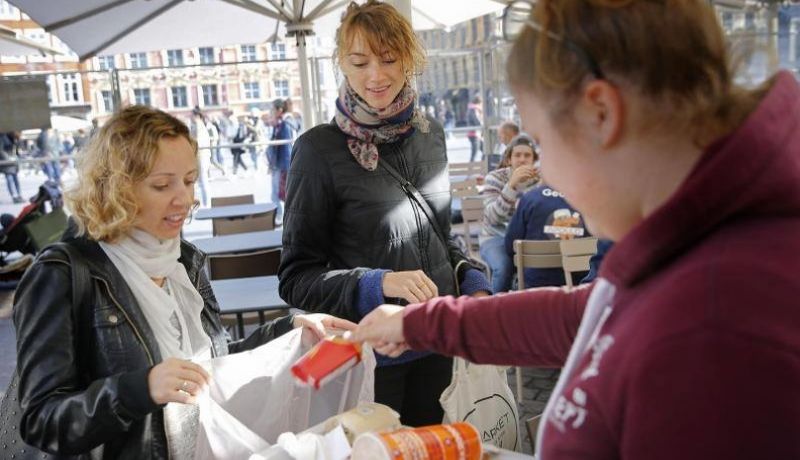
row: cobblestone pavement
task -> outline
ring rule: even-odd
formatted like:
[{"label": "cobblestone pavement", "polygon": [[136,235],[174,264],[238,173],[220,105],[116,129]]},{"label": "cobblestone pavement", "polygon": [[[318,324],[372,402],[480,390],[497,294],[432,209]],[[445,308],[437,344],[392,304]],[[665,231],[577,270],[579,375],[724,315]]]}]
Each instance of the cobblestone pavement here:
[{"label": "cobblestone pavement", "polygon": [[[553,390],[560,374],[560,369],[530,368],[522,368],[523,384],[523,399],[521,404],[519,404],[520,426],[520,431],[522,435],[522,449],[524,453],[531,455],[532,451],[530,440],[526,427],[525,421],[530,418],[542,413]],[[515,373],[512,367],[508,374],[508,382],[512,390],[516,395],[516,382]]]}]

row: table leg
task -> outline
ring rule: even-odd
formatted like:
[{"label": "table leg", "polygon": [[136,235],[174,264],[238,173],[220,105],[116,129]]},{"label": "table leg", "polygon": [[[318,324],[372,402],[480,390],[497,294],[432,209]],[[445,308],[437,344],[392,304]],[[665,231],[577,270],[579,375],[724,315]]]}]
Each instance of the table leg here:
[{"label": "table leg", "polygon": [[239,337],[239,341],[240,340],[245,338],[243,313],[238,313],[236,314],[237,318],[237,325]]}]

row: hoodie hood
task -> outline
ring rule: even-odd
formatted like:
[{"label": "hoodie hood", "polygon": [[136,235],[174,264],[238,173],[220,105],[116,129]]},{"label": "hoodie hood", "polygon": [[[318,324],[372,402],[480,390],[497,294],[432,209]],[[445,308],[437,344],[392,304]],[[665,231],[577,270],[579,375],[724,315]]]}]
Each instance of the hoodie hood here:
[{"label": "hoodie hood", "polygon": [[727,222],[793,217],[800,217],[800,114],[800,88],[792,75],[784,71],[777,74],[770,89],[757,107],[738,128],[710,145],[680,187],[664,204],[640,223],[609,252],[601,269],[601,276],[620,286],[631,286],[645,279],[669,261],[703,239]]}]

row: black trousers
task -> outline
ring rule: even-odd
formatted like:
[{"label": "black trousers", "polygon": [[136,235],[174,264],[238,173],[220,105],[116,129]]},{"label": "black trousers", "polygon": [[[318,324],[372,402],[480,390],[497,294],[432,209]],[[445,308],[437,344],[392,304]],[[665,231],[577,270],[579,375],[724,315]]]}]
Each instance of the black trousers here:
[{"label": "black trousers", "polygon": [[443,413],[439,399],[442,393],[451,382],[453,359],[439,355],[433,354],[417,360],[401,364],[379,367],[375,369],[375,401],[388,406],[400,413],[402,425],[415,427],[442,423]]}]

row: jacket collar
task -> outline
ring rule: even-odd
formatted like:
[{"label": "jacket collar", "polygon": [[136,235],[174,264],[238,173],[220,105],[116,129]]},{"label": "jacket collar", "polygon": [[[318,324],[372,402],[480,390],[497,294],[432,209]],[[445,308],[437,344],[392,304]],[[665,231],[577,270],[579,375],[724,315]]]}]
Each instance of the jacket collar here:
[{"label": "jacket collar", "polygon": [[[69,242],[83,257],[88,266],[91,277],[101,280],[106,286],[116,302],[118,308],[123,309],[135,328],[141,332],[144,344],[150,351],[156,364],[162,360],[156,339],[134,295],[122,275],[97,242],[84,237],[68,237],[64,240]],[[205,262],[205,255],[190,243],[181,239],[181,255],[178,261],[186,267],[188,277],[196,287],[200,272]]]},{"label": "jacket collar", "polygon": [[762,219],[778,216],[800,216],[800,95],[800,88],[792,75],[785,71],[777,74],[769,91],[757,107],[736,130],[711,144],[680,187],[663,205],[641,222],[610,250],[602,266],[600,275],[620,286],[631,286],[643,280],[719,228],[727,221]]}]

